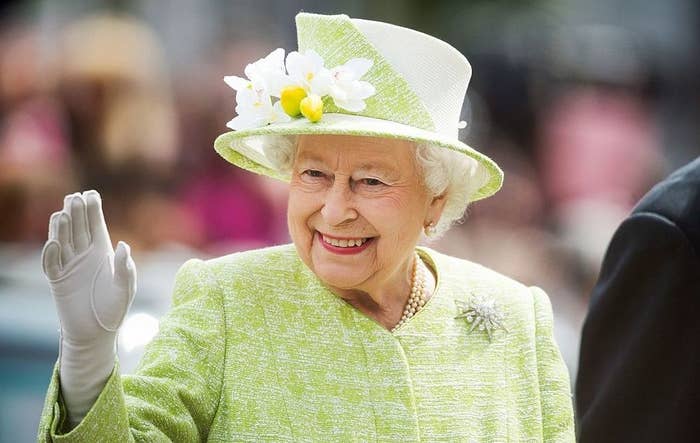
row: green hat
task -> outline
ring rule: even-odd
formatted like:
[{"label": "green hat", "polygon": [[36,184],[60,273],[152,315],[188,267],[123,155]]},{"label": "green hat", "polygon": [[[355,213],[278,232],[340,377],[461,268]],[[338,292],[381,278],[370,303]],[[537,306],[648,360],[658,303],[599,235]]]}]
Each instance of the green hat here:
[{"label": "green hat", "polygon": [[279,49],[245,68],[247,79],[233,76],[224,78],[236,91],[237,116],[227,125],[235,130],[220,135],[215,142],[215,150],[228,161],[250,171],[286,181],[290,178],[277,170],[264,154],[263,143],[274,143],[275,135],[330,134],[394,138],[426,143],[462,153],[476,160],[479,166],[473,175],[484,183],[469,197],[472,201],[489,197],[502,186],[503,173],[493,160],[458,139],[458,130],[464,126],[459,117],[471,74],[471,67],[463,55],[447,43],[421,32],[381,22],[350,18],[346,15],[324,15],[300,13],[296,16],[298,51],[287,54],[285,71],[284,51]]}]

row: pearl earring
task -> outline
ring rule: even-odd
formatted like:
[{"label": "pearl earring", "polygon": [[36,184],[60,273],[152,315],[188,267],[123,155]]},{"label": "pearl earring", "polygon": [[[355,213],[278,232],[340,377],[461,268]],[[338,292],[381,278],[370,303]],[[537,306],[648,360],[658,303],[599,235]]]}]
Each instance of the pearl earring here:
[{"label": "pearl earring", "polygon": [[437,231],[436,227],[434,222],[430,222],[427,226],[424,227],[424,231],[426,236],[430,237],[435,235]]}]

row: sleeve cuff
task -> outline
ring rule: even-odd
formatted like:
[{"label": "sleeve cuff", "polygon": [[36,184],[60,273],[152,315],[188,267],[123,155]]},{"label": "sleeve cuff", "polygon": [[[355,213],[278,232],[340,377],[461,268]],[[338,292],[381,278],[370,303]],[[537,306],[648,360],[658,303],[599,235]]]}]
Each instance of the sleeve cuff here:
[{"label": "sleeve cuff", "polygon": [[118,361],[115,361],[115,366],[105,386],[92,407],[81,422],[72,429],[68,429],[67,412],[60,393],[60,383],[59,364],[55,365],[49,387],[39,430],[38,441],[69,442],[93,442],[95,435],[105,436],[101,441],[108,441],[123,442],[129,440],[129,423],[122,386]]}]

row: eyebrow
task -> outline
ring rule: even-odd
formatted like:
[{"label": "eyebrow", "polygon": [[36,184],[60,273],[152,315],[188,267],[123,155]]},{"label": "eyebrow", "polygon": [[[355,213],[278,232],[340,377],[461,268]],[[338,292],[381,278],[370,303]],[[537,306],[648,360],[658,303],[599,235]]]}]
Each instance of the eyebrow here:
[{"label": "eyebrow", "polygon": [[[359,165],[354,171],[372,172],[381,173],[392,179],[398,178],[399,172],[382,162],[378,163],[366,162]],[[303,152],[299,154],[298,161],[307,161],[327,165],[324,159],[317,155]]]},{"label": "eyebrow", "polygon": [[309,161],[326,164],[325,163],[325,162],[321,157],[314,154],[304,153],[306,152],[301,152],[298,157],[298,160],[302,161]]},{"label": "eyebrow", "polygon": [[364,163],[359,165],[359,167],[355,170],[359,171],[370,172],[374,172],[386,175],[389,178],[396,178],[399,172],[392,168],[387,165],[380,163],[381,164],[371,163]]}]

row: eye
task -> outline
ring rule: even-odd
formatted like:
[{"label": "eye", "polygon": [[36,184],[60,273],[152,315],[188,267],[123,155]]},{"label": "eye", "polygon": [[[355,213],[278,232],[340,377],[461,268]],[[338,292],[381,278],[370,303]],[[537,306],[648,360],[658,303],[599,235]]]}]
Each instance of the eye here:
[{"label": "eye", "polygon": [[307,175],[305,176],[316,178],[320,178],[324,177],[324,176],[323,172],[316,170],[309,169],[302,172],[302,175]]},{"label": "eye", "polygon": [[374,178],[363,178],[365,179],[361,179],[361,182],[366,185],[372,187],[384,185],[384,183],[378,179]]},{"label": "eye", "polygon": [[329,175],[323,171],[314,169],[302,169],[299,175],[299,181],[308,185],[321,185],[319,184],[324,183],[329,179]]}]

